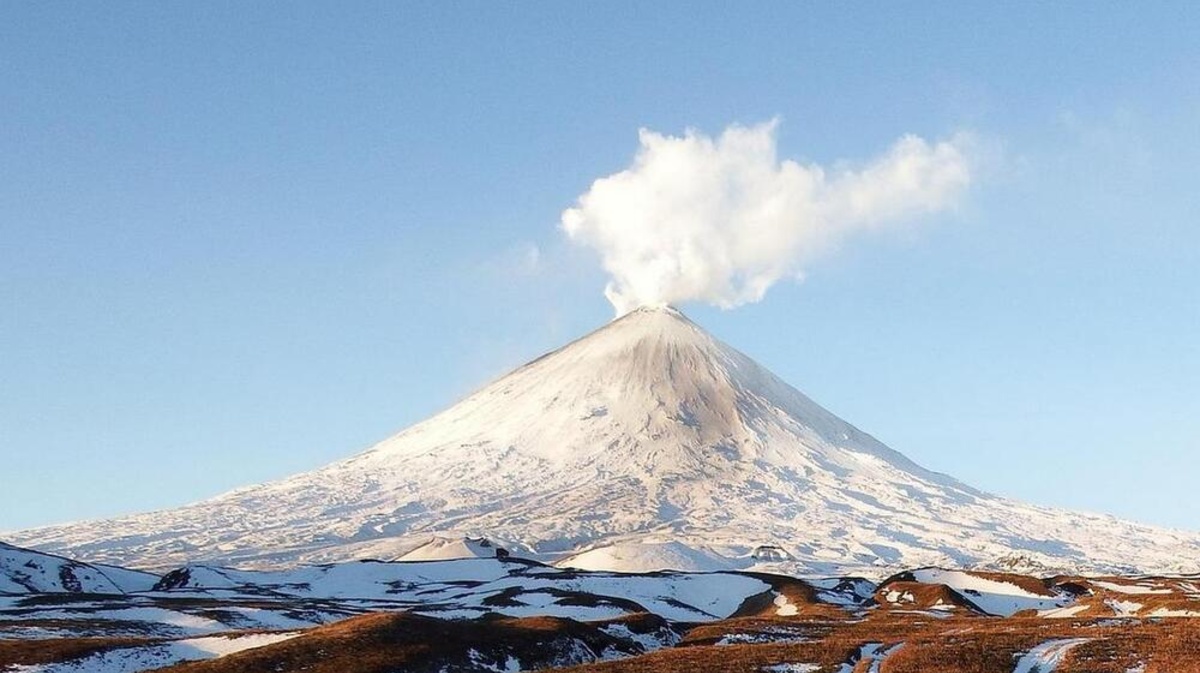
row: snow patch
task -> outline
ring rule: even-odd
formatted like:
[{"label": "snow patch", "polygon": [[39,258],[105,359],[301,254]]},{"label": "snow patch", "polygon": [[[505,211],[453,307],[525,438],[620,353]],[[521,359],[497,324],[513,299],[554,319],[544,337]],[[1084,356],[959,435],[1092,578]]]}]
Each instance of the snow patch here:
[{"label": "snow patch", "polygon": [[19,666],[9,669],[13,673],[134,673],[168,666],[187,661],[211,659],[242,651],[273,644],[297,637],[300,633],[274,633],[233,636],[221,636],[194,638],[147,646],[123,648],[102,652],[71,661],[46,664]]},{"label": "snow patch", "polygon": [[1090,582],[1095,585],[1114,592],[1126,594],[1169,594],[1173,593],[1171,589],[1137,584],[1120,584],[1111,582],[1096,580]]},{"label": "snow patch", "polygon": [[773,603],[776,607],[776,616],[795,616],[798,612],[797,606],[791,602],[787,596],[782,594],[777,594],[773,600]]},{"label": "snow patch", "polygon": [[980,577],[965,571],[947,570],[936,568],[924,568],[912,572],[916,581],[928,584],[942,584],[961,593],[974,604],[989,614],[1008,617],[1020,611],[1031,609],[1041,611],[1062,607],[1074,601],[1073,597],[1066,595],[1047,596],[1030,592],[1012,583]]},{"label": "snow patch", "polygon": [[1184,610],[1170,609],[1160,607],[1150,612],[1146,616],[1154,618],[1176,618],[1185,617],[1187,618],[1200,617],[1200,611]]},{"label": "snow patch", "polygon": [[1089,641],[1090,639],[1078,638],[1074,639],[1056,639],[1042,643],[1020,657],[1017,662],[1013,673],[1052,673],[1066,656],[1069,651],[1078,646]]},{"label": "snow patch", "polygon": [[1136,616],[1138,612],[1142,609],[1143,604],[1132,601],[1127,601],[1112,599],[1108,599],[1104,601],[1107,606],[1112,609],[1115,616],[1122,617]]},{"label": "snow patch", "polygon": [[1037,614],[1040,617],[1051,619],[1062,619],[1071,618],[1087,610],[1089,606],[1084,603],[1079,605],[1074,605],[1061,608],[1056,608],[1044,610],[1039,610]]}]

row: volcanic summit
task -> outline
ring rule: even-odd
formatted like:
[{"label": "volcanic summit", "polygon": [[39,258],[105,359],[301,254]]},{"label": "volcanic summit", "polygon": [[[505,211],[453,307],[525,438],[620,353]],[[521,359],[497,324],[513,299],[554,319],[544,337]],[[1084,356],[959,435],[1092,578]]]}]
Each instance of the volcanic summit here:
[{"label": "volcanic summit", "polygon": [[780,567],[792,572],[840,574],[932,565],[967,567],[1021,566],[1067,570],[1174,572],[1197,570],[1200,535],[1155,528],[1110,518],[1029,505],[981,492],[945,475],[925,469],[825,409],[735,349],[719,341],[672,307],[638,309],[553,352],[533,360],[444,411],[346,460],[272,483],[245,488],[184,507],[109,520],[39,528],[6,535],[10,541],[92,561],[157,568],[200,562],[259,568],[370,557],[387,559],[486,554],[501,546],[513,554],[580,568],[626,570]]}]

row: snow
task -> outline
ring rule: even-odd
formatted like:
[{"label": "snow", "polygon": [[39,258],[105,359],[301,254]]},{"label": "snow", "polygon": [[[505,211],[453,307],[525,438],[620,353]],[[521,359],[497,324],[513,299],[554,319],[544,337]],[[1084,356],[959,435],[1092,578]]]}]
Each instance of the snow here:
[{"label": "snow", "polygon": [[1169,594],[1173,591],[1168,588],[1163,588],[1138,584],[1120,584],[1112,582],[1097,580],[1091,580],[1092,584],[1117,593],[1141,595],[1148,594]]},{"label": "snow", "polygon": [[558,587],[594,595],[619,597],[634,601],[656,614],[673,621],[707,621],[724,618],[735,612],[746,598],[769,590],[769,584],[752,577],[727,573],[711,574],[700,573],[696,574],[669,573],[658,575],[608,575],[601,573],[589,573],[556,583]]},{"label": "snow", "polygon": [[233,606],[222,606],[223,610],[240,616],[246,621],[247,628],[270,629],[301,629],[310,627],[314,625],[313,621],[293,618],[278,612],[260,608]]},{"label": "snow", "polygon": [[447,560],[466,558],[494,558],[497,554],[497,547],[487,539],[453,538],[435,537],[428,542],[401,556],[396,560],[411,561]]},{"label": "snow", "polygon": [[390,562],[366,561],[316,566],[303,566],[277,571],[250,571],[202,566],[188,566],[189,580],[180,589],[223,589],[270,588],[273,592],[300,597],[341,598],[366,598],[393,597],[406,586],[427,585],[448,582],[491,582],[506,577],[515,568],[525,568],[493,559],[458,559],[452,560],[413,562]]},{"label": "snow", "polygon": [[1155,609],[1147,614],[1146,616],[1154,618],[1168,618],[1185,617],[1189,618],[1200,617],[1200,611],[1184,610],[1172,609],[1161,607]]},{"label": "snow", "polygon": [[260,647],[284,641],[302,634],[299,633],[271,633],[267,634],[254,634],[235,636],[220,636],[196,638],[179,641],[173,644],[178,651],[193,650],[199,654],[208,655],[204,658],[219,657],[249,649]]},{"label": "snow", "polygon": [[762,669],[765,673],[815,673],[821,669],[820,665],[811,663],[784,663],[767,666]]},{"label": "snow", "polygon": [[1030,609],[1041,611],[1062,607],[1074,600],[1068,595],[1043,595],[1030,592],[1012,583],[986,578],[964,571],[948,570],[936,568],[924,568],[912,572],[918,582],[930,584],[942,584],[961,593],[974,604],[989,614],[1008,617],[1020,611]]},{"label": "snow", "polygon": [[638,633],[631,630],[624,624],[610,624],[599,628],[605,633],[613,637],[633,643],[640,647],[643,652],[649,652],[677,644],[681,639],[679,635],[668,629],[664,629],[651,633]]},{"label": "snow", "polygon": [[[218,621],[200,616],[161,608],[144,607],[121,609],[103,611],[104,619],[132,621],[138,621],[168,625],[191,631],[217,631],[226,630],[225,625]],[[84,615],[89,613],[78,613]]]},{"label": "snow", "polygon": [[1143,604],[1132,601],[1127,601],[1112,599],[1107,599],[1104,603],[1113,610],[1114,615],[1119,617],[1134,616],[1141,610]]},{"label": "snow", "polygon": [[1052,673],[1071,649],[1089,641],[1089,639],[1076,638],[1078,639],[1056,639],[1045,642],[1037,646],[1019,658],[1013,673]]},{"label": "snow", "polygon": [[757,629],[753,631],[731,633],[717,640],[715,644],[719,646],[742,644],[761,644],[765,643],[782,644],[794,644],[814,641],[804,630],[776,626]]},{"label": "snow", "polygon": [[[868,673],[880,673],[883,663],[892,655],[904,647],[905,643],[899,643],[880,653],[877,650],[869,653],[872,658],[868,669]],[[864,657],[868,655],[864,651]]]},{"label": "snow", "polygon": [[[407,609],[439,617],[474,617],[489,611],[518,617],[544,615],[586,620],[617,618],[632,611],[623,601],[633,601],[650,612],[678,621],[711,621],[731,615],[748,597],[768,591],[771,586],[759,579],[741,574],[664,572],[644,574],[575,571],[506,560],[476,558],[441,561],[409,562],[355,562],[322,566],[306,566],[280,571],[245,571],[206,567],[190,567],[187,580],[179,588],[157,594],[164,597],[209,596],[253,597],[268,594],[277,598],[371,601],[376,608]],[[263,622],[265,627],[292,628],[286,617],[274,613],[258,614],[240,607],[240,615]],[[487,600],[503,593],[511,599],[500,604]],[[582,604],[571,598],[580,596],[589,598]]]},{"label": "snow", "polygon": [[823,602],[846,607],[852,607],[859,606],[872,599],[877,587],[876,583],[860,578],[810,578],[805,581],[816,590],[818,598]]},{"label": "snow", "polygon": [[856,657],[852,658],[852,662],[843,663],[839,668],[838,673],[853,673],[857,667],[856,662],[866,661],[871,663],[872,667],[876,655],[882,646],[882,643],[866,643],[860,647]]},{"label": "snow", "polygon": [[512,656],[506,657],[503,666],[487,663],[487,658],[477,650],[472,649],[468,651],[468,656],[472,663],[473,670],[486,671],[493,673],[519,673],[521,670],[521,662],[516,658]]},{"label": "snow", "polygon": [[1066,607],[1041,610],[1037,613],[1039,617],[1054,619],[1062,619],[1074,617],[1087,610],[1089,606],[1085,604],[1079,604]]},{"label": "snow", "polygon": [[[12,621],[21,621],[34,618],[45,621],[67,620],[92,623],[125,624],[129,627],[122,632],[130,634],[151,634],[175,637],[210,634],[231,630],[229,625],[200,615],[158,607],[144,606],[123,606],[119,603],[103,604],[80,602],[57,607],[48,606],[35,611],[25,608],[9,613],[0,611],[0,625]],[[78,631],[80,627],[72,626],[68,633],[77,636],[89,635]]]},{"label": "snow", "polygon": [[[772,568],[789,574],[882,576],[890,569],[925,566],[986,566],[1017,553],[1044,567],[1066,571],[1186,573],[1200,570],[1200,534],[1159,529],[1106,517],[1032,506],[993,496],[921,467],[838,417],[672,309],[635,311],[502,377],[454,406],[348,459],[273,483],[251,486],[174,510],[8,533],[5,539],[85,559],[153,569],[194,564],[264,569],[358,559],[404,557],[436,537],[452,540],[483,537],[503,542],[514,554],[601,570]],[[784,560],[761,563],[750,552],[761,547],[779,547]],[[471,551],[451,545],[426,549],[417,556]],[[13,589],[13,580],[0,572],[0,591]]]},{"label": "snow", "polygon": [[242,651],[276,643],[296,637],[300,633],[273,633],[230,636],[202,637],[146,646],[122,648],[98,653],[66,662],[47,664],[18,666],[8,669],[12,673],[133,673],[172,665],[183,662],[215,658]]},{"label": "snow", "polygon": [[659,570],[668,570],[702,572],[730,569],[734,565],[731,561],[709,552],[691,548],[679,542],[659,543],[629,543],[606,546],[586,551],[558,561],[555,565],[559,567],[587,570],[607,570],[619,572],[651,572]]},{"label": "snow", "polygon": [[19,594],[49,592],[55,593],[123,594],[128,592],[148,590],[157,580],[157,575],[106,565],[92,565],[37,551],[0,543],[0,594]]},{"label": "snow", "polygon": [[794,616],[798,613],[798,609],[796,605],[790,602],[789,597],[778,593],[773,600],[773,603],[776,607],[776,616]]}]

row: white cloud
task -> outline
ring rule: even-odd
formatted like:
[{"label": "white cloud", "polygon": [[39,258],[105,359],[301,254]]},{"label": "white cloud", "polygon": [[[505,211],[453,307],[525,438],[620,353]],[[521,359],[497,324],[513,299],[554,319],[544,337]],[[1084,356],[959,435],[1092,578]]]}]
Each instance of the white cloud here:
[{"label": "white cloud", "polygon": [[703,301],[727,308],[759,300],[781,277],[798,277],[807,262],[854,232],[887,226],[911,217],[948,209],[971,182],[966,135],[934,143],[910,135],[902,137],[883,155],[859,167],[824,168],[776,158],[775,121],[750,127],[731,125],[716,140],[691,129],[680,138],[640,129],[640,147],[630,168],[596,181],[561,218],[562,228],[571,240],[596,250],[611,278],[605,293],[620,315],[641,305]]}]

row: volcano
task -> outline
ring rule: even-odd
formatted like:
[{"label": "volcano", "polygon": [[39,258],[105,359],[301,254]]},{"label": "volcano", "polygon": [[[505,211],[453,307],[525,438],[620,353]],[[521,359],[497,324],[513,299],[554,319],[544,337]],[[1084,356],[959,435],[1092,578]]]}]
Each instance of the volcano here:
[{"label": "volcano", "polygon": [[737,350],[720,342],[673,308],[642,308],[504,376],[450,408],[348,459],[273,483],[245,488],[180,508],[108,520],[47,527],[7,534],[8,541],[90,561],[158,569],[199,562],[256,568],[372,557],[386,559],[507,553],[578,568],[616,570],[763,568],[810,574],[886,573],[889,569],[920,566],[997,567],[1083,572],[1194,572],[1200,568],[1200,535],[1145,526],[1104,516],[1034,506],[991,495],[917,464],[829,412]]}]

